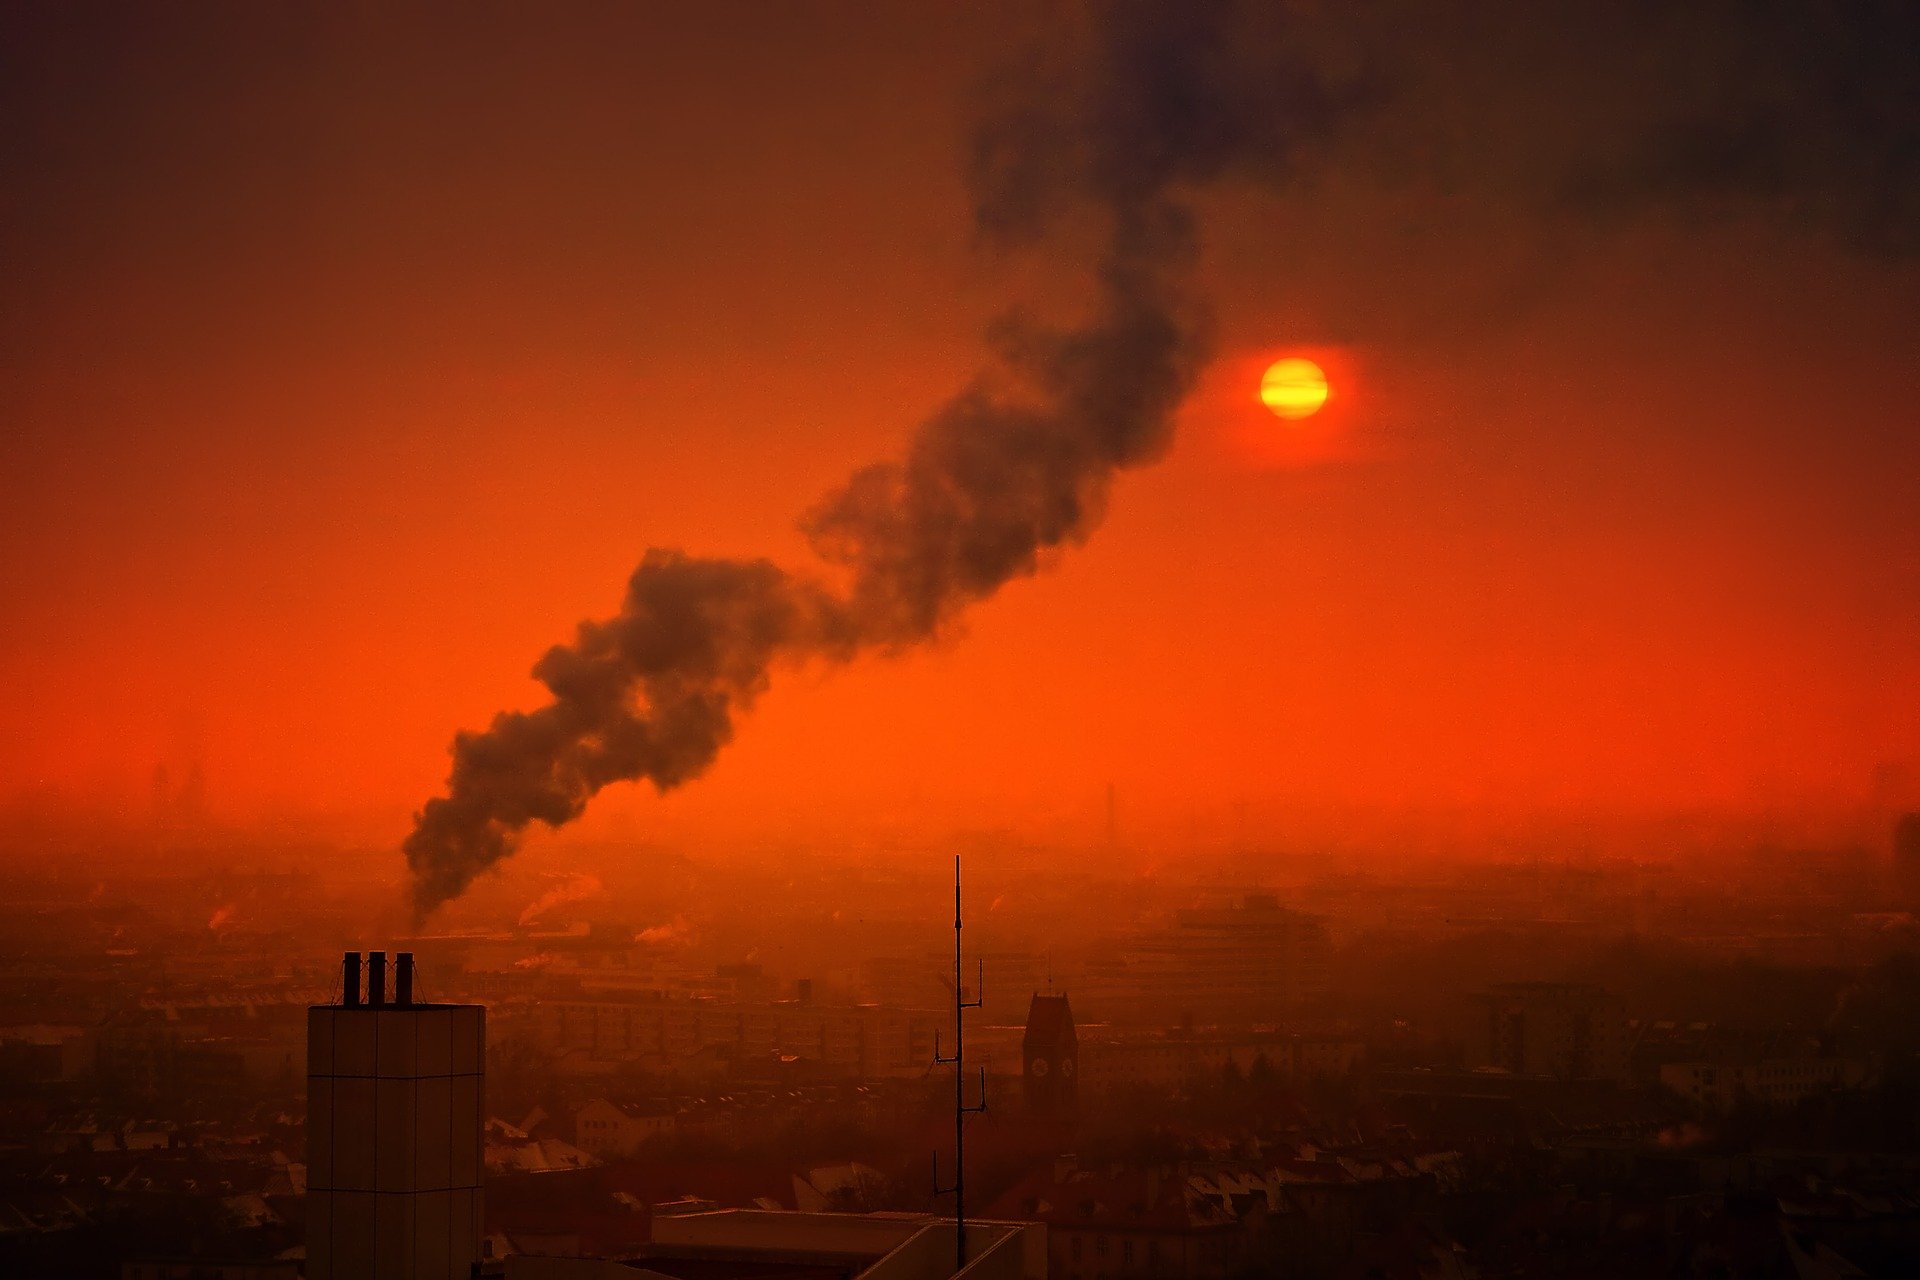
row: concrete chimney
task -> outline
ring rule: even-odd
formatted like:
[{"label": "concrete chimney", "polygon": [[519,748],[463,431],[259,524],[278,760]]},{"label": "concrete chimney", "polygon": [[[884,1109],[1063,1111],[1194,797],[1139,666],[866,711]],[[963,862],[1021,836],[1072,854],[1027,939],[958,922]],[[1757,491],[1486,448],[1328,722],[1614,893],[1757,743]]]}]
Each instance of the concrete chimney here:
[{"label": "concrete chimney", "polygon": [[311,1007],[308,1013],[306,1280],[471,1280],[483,1256],[485,1010],[480,1006],[412,1003],[412,953],[394,955],[392,1002],[385,989],[387,954],[374,952],[347,956],[348,1000]]},{"label": "concrete chimney", "polygon": [[342,1004],[346,1007],[358,1007],[361,1002],[361,981],[360,957],[358,952],[345,952],[343,960],[343,991]]}]

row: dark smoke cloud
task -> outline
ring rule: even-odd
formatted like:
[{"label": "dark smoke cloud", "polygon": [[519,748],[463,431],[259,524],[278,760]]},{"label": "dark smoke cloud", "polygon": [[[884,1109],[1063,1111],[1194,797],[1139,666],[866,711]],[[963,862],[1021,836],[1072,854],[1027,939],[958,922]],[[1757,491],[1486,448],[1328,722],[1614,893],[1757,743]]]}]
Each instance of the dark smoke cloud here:
[{"label": "dark smoke cloud", "polygon": [[1417,0],[1355,0],[1320,10],[1314,29],[1321,46],[1364,66],[1379,106],[1363,127],[1347,134],[1328,162],[1445,195],[1491,197],[1528,216],[1555,215],[1590,224],[1634,218],[1764,217],[1819,232],[1858,252],[1904,254],[1920,248],[1920,8],[1905,0],[1609,0],[1506,0],[1460,7]]},{"label": "dark smoke cloud", "polygon": [[1907,0],[1786,0],[1760,4],[1722,2],[1628,8],[1641,22],[1619,30],[1620,65],[1645,67],[1657,86],[1628,117],[1624,144],[1615,152],[1584,157],[1565,182],[1568,200],[1591,209],[1656,207],[1675,201],[1709,209],[1756,205],[1826,232],[1857,251],[1904,255],[1920,248],[1920,9]]},{"label": "dark smoke cloud", "polygon": [[865,469],[816,507],[805,527],[838,578],[800,576],[767,562],[704,559],[669,550],[650,550],[630,580],[621,611],[548,652],[533,669],[553,700],[535,711],[499,714],[485,732],[458,735],[446,795],[428,801],[405,845],[421,913],[459,894],[483,870],[510,854],[530,823],[566,824],[608,783],[646,779],[663,791],[701,775],[781,665],[906,647],[935,636],[961,610],[1040,566],[1048,551],[1084,538],[1098,520],[1115,471],[1151,460],[1167,447],[1173,413],[1208,354],[1206,314],[1186,290],[1196,242],[1182,187],[1214,176],[1227,157],[1258,152],[1262,165],[1280,166],[1297,138],[1323,129],[1336,102],[1304,69],[1246,62],[1246,50],[1272,54],[1284,44],[1244,39],[1249,23],[1270,23],[1262,5],[1110,3],[1097,7],[1067,77],[1037,76],[994,102],[979,135],[972,170],[982,237],[1008,243],[1035,240],[1064,207],[1091,204],[1106,222],[1092,318],[1081,327],[1055,331],[1010,318],[992,333],[1000,361],[916,430],[902,460]]},{"label": "dark smoke cloud", "polygon": [[1237,183],[1288,191],[1337,170],[1357,220],[1468,202],[1487,213],[1455,222],[1407,270],[1575,225],[1764,211],[1869,252],[1910,252],[1920,230],[1920,10],[1903,0],[1510,1],[1470,6],[1387,0],[1289,6],[1246,0],[1113,0],[1077,10],[1058,40],[990,83],[967,161],[982,241],[1003,248],[1034,244],[1089,207],[1104,221],[1090,320],[1060,331],[1011,316],[990,334],[998,360],[914,432],[901,459],[862,470],[817,506],[804,523],[824,564],[817,574],[656,549],[646,554],[615,617],[585,625],[535,666],[553,701],[456,738],[446,794],[427,803],[405,845],[420,911],[431,911],[512,850],[530,823],[566,824],[608,783],[645,779],[664,791],[701,775],[780,666],[905,648],[940,634],[960,612],[1091,532],[1116,471],[1151,461],[1167,446],[1172,414],[1208,355],[1208,318],[1189,290],[1197,240],[1187,200],[1201,185]]}]

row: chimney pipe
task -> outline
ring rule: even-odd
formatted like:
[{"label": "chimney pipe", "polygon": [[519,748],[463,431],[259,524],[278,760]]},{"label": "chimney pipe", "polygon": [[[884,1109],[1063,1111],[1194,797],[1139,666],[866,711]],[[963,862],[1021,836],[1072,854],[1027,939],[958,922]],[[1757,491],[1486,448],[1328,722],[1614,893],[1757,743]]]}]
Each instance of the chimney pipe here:
[{"label": "chimney pipe", "polygon": [[386,952],[379,950],[368,952],[368,1005],[376,1007],[386,1005]]},{"label": "chimney pipe", "polygon": [[397,954],[395,972],[395,1004],[403,1007],[412,1005],[412,991],[414,972],[414,958],[411,952],[402,952]]},{"label": "chimney pipe", "polygon": [[361,1002],[361,989],[360,984],[361,974],[359,953],[350,951],[343,954],[343,976],[344,980],[342,1005],[346,1007],[358,1007]]}]

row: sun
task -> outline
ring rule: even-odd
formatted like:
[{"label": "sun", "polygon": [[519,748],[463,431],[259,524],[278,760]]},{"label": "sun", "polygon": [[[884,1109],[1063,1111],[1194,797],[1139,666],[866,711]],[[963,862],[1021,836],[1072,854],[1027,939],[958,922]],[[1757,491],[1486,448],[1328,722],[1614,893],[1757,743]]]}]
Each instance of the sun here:
[{"label": "sun", "polygon": [[1295,357],[1280,359],[1267,368],[1261,380],[1259,396],[1263,404],[1277,416],[1290,420],[1306,418],[1319,411],[1325,404],[1329,395],[1327,377],[1321,367],[1311,360]]}]

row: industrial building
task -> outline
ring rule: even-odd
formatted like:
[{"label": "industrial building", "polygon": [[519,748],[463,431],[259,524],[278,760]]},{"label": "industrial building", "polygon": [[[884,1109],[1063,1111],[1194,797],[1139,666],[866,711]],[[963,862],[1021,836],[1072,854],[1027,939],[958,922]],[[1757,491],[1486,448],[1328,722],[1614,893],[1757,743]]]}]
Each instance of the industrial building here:
[{"label": "industrial building", "polygon": [[1250,894],[1236,905],[1179,911],[1167,926],[1114,939],[1108,950],[1091,958],[1076,990],[1084,1015],[1103,1022],[1160,1024],[1186,1020],[1199,1025],[1273,1025],[1295,1016],[1326,998],[1328,937],[1324,919],[1284,907],[1270,894]]},{"label": "industrial building", "polygon": [[346,954],[340,1003],[310,1007],[308,1022],[308,1103],[307,1280],[467,1280],[481,1255],[484,1098],[485,1010],[477,1005],[416,1004],[413,997],[413,957],[399,953],[389,996],[385,953],[373,950],[363,966],[358,952]]},{"label": "industrial building", "polygon": [[1514,982],[1497,985],[1475,998],[1474,1035],[1470,1043],[1475,1066],[1495,1068],[1517,1075],[1549,1077],[1566,1080],[1627,1080],[1629,1064],[1626,1022],[1617,999],[1597,985],[1581,983]]}]

